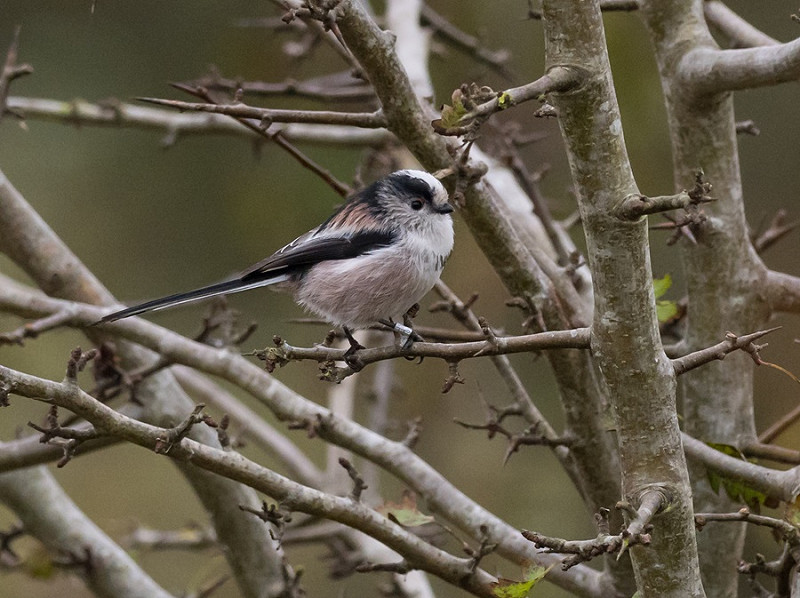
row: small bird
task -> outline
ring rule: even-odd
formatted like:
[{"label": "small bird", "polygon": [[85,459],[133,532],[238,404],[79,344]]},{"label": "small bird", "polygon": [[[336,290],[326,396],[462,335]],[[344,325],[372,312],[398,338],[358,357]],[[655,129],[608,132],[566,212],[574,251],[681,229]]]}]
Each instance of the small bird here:
[{"label": "small bird", "polygon": [[[322,224],[296,239],[234,278],[198,289],[153,300],[106,315],[99,323],[113,322],[127,317],[219,295],[229,294],[269,285],[293,293],[296,302],[311,312],[331,323],[342,327],[353,344],[351,330],[365,328],[378,322],[400,320],[435,284],[453,247],[454,237],[452,217],[453,208],[440,181],[427,172],[415,170],[399,170],[379,180],[353,195]],[[396,323],[395,328],[408,343],[412,330]]]}]

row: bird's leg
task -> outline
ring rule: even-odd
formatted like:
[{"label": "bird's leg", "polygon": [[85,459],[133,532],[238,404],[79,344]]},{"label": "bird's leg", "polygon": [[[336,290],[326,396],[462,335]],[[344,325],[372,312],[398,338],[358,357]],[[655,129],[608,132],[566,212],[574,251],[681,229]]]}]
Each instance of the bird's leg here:
[{"label": "bird's leg", "polygon": [[406,350],[410,348],[414,342],[425,340],[413,330],[411,318],[415,315],[419,309],[419,305],[415,304],[404,316],[404,324],[395,323],[392,319],[384,320],[379,321],[396,333],[399,337],[399,344],[402,350]]},{"label": "bird's leg", "polygon": [[353,370],[358,371],[363,368],[363,365],[357,363],[356,356],[357,351],[366,348],[356,340],[351,331],[347,326],[342,326],[342,329],[350,345],[343,355],[343,360]]}]

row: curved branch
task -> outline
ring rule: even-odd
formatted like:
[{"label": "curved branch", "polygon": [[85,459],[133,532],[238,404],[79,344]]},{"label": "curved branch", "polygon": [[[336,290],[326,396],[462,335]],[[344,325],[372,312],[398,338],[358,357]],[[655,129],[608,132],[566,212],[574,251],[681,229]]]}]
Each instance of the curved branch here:
[{"label": "curved branch", "polygon": [[729,456],[709,446],[703,442],[685,433],[682,433],[682,442],[687,457],[699,462],[708,468],[728,476],[742,480],[754,489],[789,503],[793,502],[800,492],[800,468],[796,467],[785,471],[774,470]]},{"label": "curved branch", "polygon": [[98,428],[138,445],[243,484],[268,495],[279,501],[282,508],[291,511],[298,511],[334,520],[359,530],[379,540],[399,553],[416,568],[423,569],[467,590],[477,596],[493,598],[492,585],[496,580],[483,570],[471,566],[471,559],[455,557],[429,544],[373,510],[351,499],[330,495],[292,481],[255,463],[237,453],[211,447],[187,438],[179,438],[164,448],[164,437],[171,431],[126,417],[101,403],[68,381],[58,383],[28,375],[0,366],[0,379],[10,393],[32,398],[65,408],[84,418]]},{"label": "curved branch", "polygon": [[705,47],[698,47],[684,55],[680,65],[681,77],[690,85],[693,92],[701,97],[729,91],[747,89],[773,85],[797,80],[800,76],[800,38],[784,44],[742,49],[730,49],[722,50]]},{"label": "curved branch", "polygon": [[[512,562],[528,565],[531,561],[549,565],[554,559],[541,555],[519,535],[517,530],[467,497],[443,476],[401,442],[393,442],[349,420],[334,417],[329,411],[297,394],[257,366],[238,355],[195,342],[138,318],[131,318],[106,327],[113,334],[152,349],[171,362],[182,364],[219,377],[246,391],[272,411],[278,419],[313,428],[317,435],[327,441],[346,448],[382,467],[397,477],[425,499],[430,508],[475,538],[480,537],[479,527],[484,524],[493,538],[504,538],[496,552]],[[0,309],[27,317],[40,317],[52,312],[74,310],[70,325],[83,328],[97,321],[108,309],[64,301],[25,291],[21,285],[4,283],[0,288]],[[598,598],[606,595],[600,573],[578,566],[567,575],[554,571],[548,575],[561,586],[580,596]]]}]

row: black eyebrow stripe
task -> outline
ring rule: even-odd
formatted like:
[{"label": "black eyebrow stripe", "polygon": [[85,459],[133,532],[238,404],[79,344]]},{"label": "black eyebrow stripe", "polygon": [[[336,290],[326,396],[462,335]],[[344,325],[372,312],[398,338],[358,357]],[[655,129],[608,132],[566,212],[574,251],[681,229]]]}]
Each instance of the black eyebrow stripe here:
[{"label": "black eyebrow stripe", "polygon": [[402,181],[398,180],[395,184],[396,189],[398,187],[403,191],[420,197],[424,200],[430,203],[433,201],[433,191],[428,183],[423,180],[413,176],[405,175],[401,175],[396,178],[402,177]]}]

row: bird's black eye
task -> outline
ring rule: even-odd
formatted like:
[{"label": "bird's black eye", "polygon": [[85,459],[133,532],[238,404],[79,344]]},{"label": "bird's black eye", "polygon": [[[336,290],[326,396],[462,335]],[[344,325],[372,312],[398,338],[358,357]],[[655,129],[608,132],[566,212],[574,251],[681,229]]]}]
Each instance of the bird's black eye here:
[{"label": "bird's black eye", "polygon": [[410,204],[413,210],[417,211],[423,208],[423,201],[419,199],[414,199]]}]

